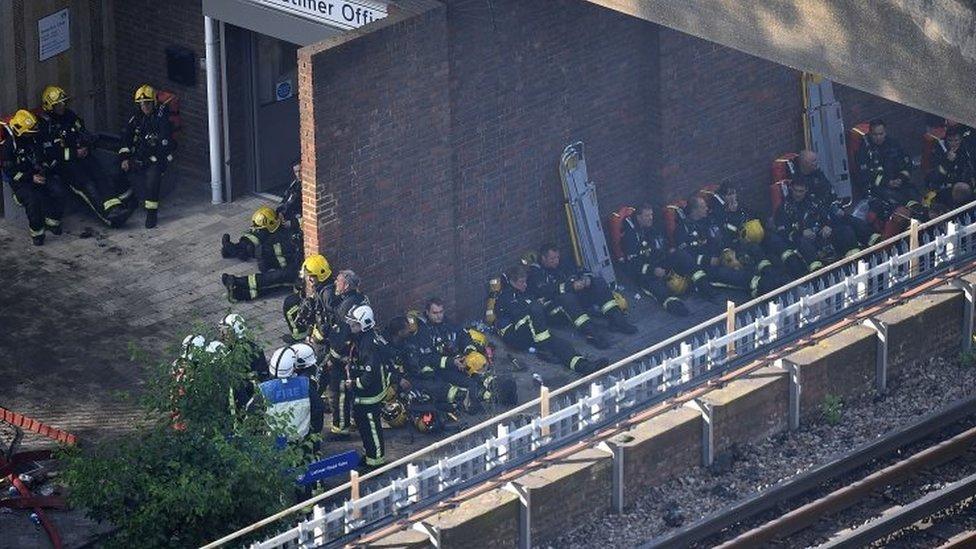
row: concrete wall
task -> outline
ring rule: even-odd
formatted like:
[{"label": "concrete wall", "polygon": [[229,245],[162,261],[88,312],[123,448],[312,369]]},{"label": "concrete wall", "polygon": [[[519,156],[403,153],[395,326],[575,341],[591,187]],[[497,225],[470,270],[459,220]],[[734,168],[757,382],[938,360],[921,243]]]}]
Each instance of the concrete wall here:
[{"label": "concrete wall", "polygon": [[[514,478],[512,483],[528,495],[522,504],[516,497],[505,498],[497,493],[463,501],[458,509],[442,512],[422,522],[434,533],[457,533],[458,515],[464,524],[481,525],[465,533],[476,534],[479,547],[512,546],[528,519],[532,545],[543,545],[570,530],[579,521],[611,510],[613,459],[620,459],[623,472],[622,499],[625,509],[651,487],[688,473],[702,464],[704,442],[711,439],[716,456],[733,444],[754,441],[788,428],[790,393],[787,372],[778,366],[768,366],[706,394],[699,402],[712,411],[712,433],[709,438],[700,412],[684,406],[636,425],[607,441],[613,452],[587,448]],[[784,361],[799,368],[801,384],[800,419],[817,417],[825,394],[849,398],[874,390],[877,340],[874,330],[858,325],[853,325],[790,354]],[[915,361],[955,354],[962,343],[963,302],[961,291],[945,286],[911,299],[876,316],[889,327],[889,372],[895,372]],[[371,547],[403,547],[430,546],[413,530],[391,533],[366,544]],[[468,547],[474,538],[441,536],[441,547]],[[513,507],[527,504],[529,509],[521,511],[518,520],[513,520]],[[925,333],[932,337],[918,338],[923,323]],[[976,281],[976,275],[968,275],[967,280]]]}]

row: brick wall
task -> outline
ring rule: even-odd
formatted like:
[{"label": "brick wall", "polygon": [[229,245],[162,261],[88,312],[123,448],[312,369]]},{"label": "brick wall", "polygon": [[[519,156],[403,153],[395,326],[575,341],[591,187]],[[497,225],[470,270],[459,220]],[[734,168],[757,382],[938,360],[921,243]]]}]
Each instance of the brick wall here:
[{"label": "brick wall", "polygon": [[183,130],[174,167],[180,174],[181,185],[209,185],[209,156],[208,149],[205,71],[198,67],[195,87],[187,87],[167,80],[165,47],[173,45],[186,47],[193,51],[198,59],[204,57],[204,27],[201,0],[168,0],[164,2],[148,0],[115,0],[114,6],[117,71],[117,91],[121,117],[110,125],[118,132],[134,109],[132,99],[135,88],[144,83],[149,83],[158,89],[170,90],[180,95]]}]

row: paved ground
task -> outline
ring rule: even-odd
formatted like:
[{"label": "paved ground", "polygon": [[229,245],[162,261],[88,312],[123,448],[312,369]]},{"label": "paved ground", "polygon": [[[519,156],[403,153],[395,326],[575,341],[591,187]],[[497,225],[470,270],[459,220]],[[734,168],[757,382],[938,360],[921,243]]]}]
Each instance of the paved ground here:
[{"label": "paved ground", "polygon": [[[63,236],[50,236],[45,247],[32,247],[23,224],[0,221],[0,405],[76,434],[83,442],[102,439],[130,430],[138,414],[136,403],[123,394],[137,394],[143,381],[143,365],[130,360],[130,345],[140,349],[153,361],[171,361],[177,345],[196,323],[214,324],[231,309],[246,316],[269,351],[280,344],[280,336],[287,331],[280,312],[280,297],[230,306],[218,277],[221,272],[248,273],[255,265],[219,258],[218,240],[223,231],[235,235],[245,228],[252,211],[265,200],[253,197],[213,207],[209,202],[209,189],[202,184],[190,189],[184,185],[163,200],[159,226],[151,231],[142,228],[143,214],[137,211],[125,229],[111,231],[79,212],[67,217]],[[719,313],[725,306],[693,300],[688,303],[696,314],[682,320],[668,316],[647,300],[634,301],[632,291],[626,291],[640,334],[632,337],[614,336],[615,348],[599,354],[576,338],[579,350],[615,361]],[[537,390],[530,375],[538,372],[552,389],[575,378],[567,369],[541,362],[533,355],[514,355],[499,346],[495,368],[510,373],[513,355],[528,369],[515,373],[522,402],[534,398]],[[432,438],[407,428],[387,432],[389,457],[394,458],[431,444]],[[0,517],[0,525],[18,526],[28,538],[37,535],[27,523],[9,515]],[[327,443],[328,453],[359,447],[358,440]],[[43,446],[43,438],[27,437],[24,447]],[[486,417],[470,417],[463,420],[472,425]],[[394,313],[379,310],[380,321]],[[86,530],[85,526],[68,526],[68,530]],[[77,525],[77,515],[64,518]],[[574,337],[563,330],[556,331],[565,337]]]}]

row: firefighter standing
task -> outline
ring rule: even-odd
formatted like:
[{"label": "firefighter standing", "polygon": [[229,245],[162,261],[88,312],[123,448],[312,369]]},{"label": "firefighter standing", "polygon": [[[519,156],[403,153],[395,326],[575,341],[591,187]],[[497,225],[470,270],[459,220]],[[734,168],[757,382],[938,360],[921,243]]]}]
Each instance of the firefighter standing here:
[{"label": "firefighter standing", "polygon": [[324,406],[318,394],[312,390],[312,383],[307,377],[297,374],[298,356],[292,347],[283,347],[273,353],[269,366],[270,379],[259,384],[259,389],[268,405],[268,415],[276,418],[284,424],[278,426],[285,428],[285,433],[279,436],[279,443],[289,442],[300,442],[310,435],[321,433],[324,415]]},{"label": "firefighter standing", "polygon": [[295,163],[292,168],[294,177],[286,191],[280,203],[276,208],[277,213],[281,216],[290,229],[294,231],[300,231],[301,227],[300,223],[302,212],[302,196],[301,163]]},{"label": "firefighter standing", "polygon": [[5,178],[11,185],[16,201],[24,207],[27,215],[30,235],[35,246],[43,245],[46,231],[59,236],[62,232],[61,222],[66,194],[63,186],[53,172],[49,140],[41,131],[37,118],[29,111],[21,109],[17,111],[11,119],[8,127],[0,129],[7,132],[3,140],[4,151],[3,158],[3,169]]},{"label": "firefighter standing", "polygon": [[301,269],[302,283],[296,286],[296,290],[283,300],[283,314],[291,336],[296,342],[311,338],[312,343],[323,344],[333,321],[328,316],[327,302],[333,291],[332,269],[327,259],[322,254],[312,254],[304,259]]},{"label": "firefighter standing", "polygon": [[352,397],[344,380],[348,380],[348,373],[355,344],[355,335],[350,329],[347,319],[351,311],[357,307],[369,305],[369,298],[359,291],[360,279],[352,270],[342,270],[336,276],[335,282],[325,300],[323,318],[332,324],[325,329],[328,349],[327,367],[329,378],[330,396],[332,407],[332,417],[331,432],[337,439],[350,435],[350,410],[352,403]]},{"label": "firefighter standing", "polygon": [[144,205],[146,211],[145,228],[152,228],[156,226],[159,203],[161,179],[173,157],[175,143],[172,139],[172,131],[169,119],[169,111],[166,105],[158,103],[155,89],[145,83],[135,91],[134,102],[138,105],[138,109],[129,119],[122,131],[122,145],[119,150],[121,171],[119,179],[124,179],[126,175],[141,172],[145,174]]},{"label": "firefighter standing", "polygon": [[48,85],[42,93],[43,121],[46,128],[46,134],[53,144],[52,159],[63,184],[80,197],[103,223],[113,227],[121,226],[131,212],[123,203],[131,194],[131,189],[123,189],[119,194],[91,150],[96,140],[87,130],[81,117],[66,106],[68,96],[62,88]]},{"label": "firefighter standing", "polygon": [[348,364],[348,376],[342,381],[346,389],[353,397],[353,412],[364,449],[364,465],[367,470],[374,469],[385,464],[385,451],[381,421],[382,406],[388,390],[385,359],[382,348],[385,344],[381,336],[374,332],[375,322],[372,309],[368,304],[357,304],[346,312],[343,322],[347,326],[350,336],[350,360]]},{"label": "firefighter standing", "polygon": [[496,323],[503,340],[514,348],[524,351],[536,346],[549,354],[557,361],[576,373],[586,375],[599,369],[609,363],[604,359],[593,362],[579,354],[570,343],[550,333],[545,309],[528,291],[528,271],[524,266],[518,265],[506,272],[504,284],[495,301]]},{"label": "firefighter standing", "polygon": [[294,233],[282,228],[282,221],[275,211],[268,207],[260,207],[251,219],[254,227],[233,249],[238,252],[238,257],[244,257],[244,252],[253,253],[258,263],[259,272],[244,276],[236,276],[225,273],[221,274],[221,280],[227,291],[227,299],[231,302],[255,300],[276,289],[291,287],[296,283],[296,270],[300,261],[303,246],[300,240],[301,233]]},{"label": "firefighter standing", "polygon": [[624,220],[621,241],[624,256],[623,263],[625,269],[637,282],[642,292],[653,297],[668,312],[677,316],[688,316],[688,309],[680,297],[687,291],[687,281],[671,269],[671,259],[665,235],[654,224],[654,207],[649,204],[643,204]]}]

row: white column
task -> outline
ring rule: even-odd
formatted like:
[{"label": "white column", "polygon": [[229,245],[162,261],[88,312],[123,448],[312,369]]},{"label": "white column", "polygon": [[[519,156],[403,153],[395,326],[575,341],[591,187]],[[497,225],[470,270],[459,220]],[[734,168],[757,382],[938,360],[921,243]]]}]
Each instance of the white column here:
[{"label": "white column", "polygon": [[205,16],[205,42],[206,64],[208,127],[212,199],[213,204],[223,203],[222,161],[220,108],[220,98],[218,90],[219,59],[216,50],[215,21],[209,17]]}]

